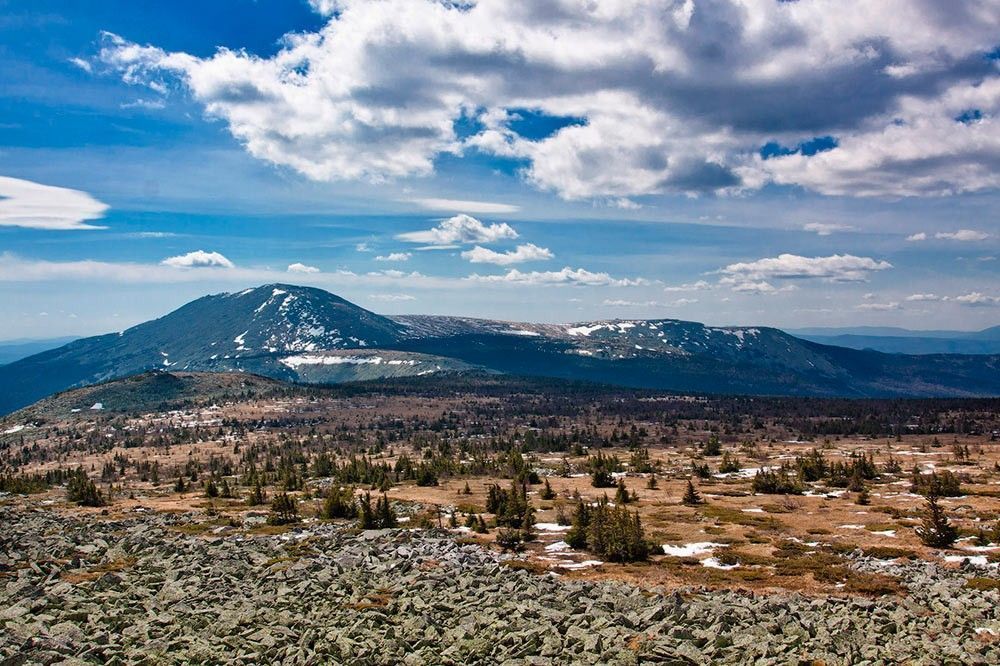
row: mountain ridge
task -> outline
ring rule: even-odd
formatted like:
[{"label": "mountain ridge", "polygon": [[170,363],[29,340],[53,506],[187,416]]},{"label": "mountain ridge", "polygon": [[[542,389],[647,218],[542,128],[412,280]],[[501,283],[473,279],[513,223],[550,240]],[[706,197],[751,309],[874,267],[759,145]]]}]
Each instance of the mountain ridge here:
[{"label": "mountain ridge", "polygon": [[636,387],[722,393],[861,396],[904,395],[978,396],[1000,394],[1000,357],[951,355],[907,356],[833,347],[801,339],[775,328],[758,326],[715,327],[674,319],[620,319],[547,324],[429,315],[383,316],[321,289],[284,284],[270,284],[242,291],[202,296],[163,316],[116,333],[81,339],[0,367],[0,413],[5,413],[57,391],[156,369],[195,372],[248,372],[285,381],[327,383],[477,370],[588,380]]}]

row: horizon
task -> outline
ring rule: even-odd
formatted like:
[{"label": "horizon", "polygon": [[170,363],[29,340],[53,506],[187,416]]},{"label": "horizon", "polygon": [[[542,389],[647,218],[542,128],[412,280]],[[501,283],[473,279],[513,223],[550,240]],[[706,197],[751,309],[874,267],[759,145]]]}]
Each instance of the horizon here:
[{"label": "horizon", "polygon": [[41,339],[118,331],[162,315],[202,295],[284,280],[319,287],[379,314],[417,313],[547,323],[618,319],[676,319],[714,326],[768,326],[782,329],[875,327],[976,332],[1000,324],[999,225],[1000,6],[980,1],[943,13],[931,3],[858,3],[857,12],[841,12],[823,2],[676,4],[622,8],[481,2],[460,6],[417,0],[388,0],[382,3],[260,0],[249,4],[180,2],[146,9],[118,0],[84,8],[67,0],[51,0],[42,6],[10,7],[0,26],[5,47],[0,53],[0,294],[7,316],[0,320],[0,340]]},{"label": "horizon", "polygon": [[[805,326],[800,328],[786,327],[774,327],[762,324],[729,325],[725,324],[713,324],[675,317],[618,317],[612,317],[545,322],[491,317],[467,317],[471,319],[493,320],[514,324],[518,323],[535,324],[539,323],[565,325],[605,321],[673,320],[689,323],[699,323],[709,326],[725,328],[774,328],[794,334],[811,331],[820,331],[833,335],[852,335],[854,330],[896,330],[909,333],[975,333],[998,327],[990,326],[980,329],[911,329],[889,326],[849,326],[837,327]],[[71,338],[81,339],[115,333],[119,333],[152,320],[152,319],[136,323],[125,328],[84,334],[69,334],[47,337],[0,338],[0,344],[11,344],[41,342]],[[271,288],[316,288],[340,298],[344,297],[323,288],[287,282],[274,282],[240,289],[204,294],[191,300],[212,297],[237,295],[244,291]],[[375,314],[388,317],[401,316],[454,316],[435,312],[409,311],[391,314],[370,310]],[[180,308],[175,308],[159,315],[153,319],[169,315]],[[189,301],[179,306],[181,307],[193,301]]]}]

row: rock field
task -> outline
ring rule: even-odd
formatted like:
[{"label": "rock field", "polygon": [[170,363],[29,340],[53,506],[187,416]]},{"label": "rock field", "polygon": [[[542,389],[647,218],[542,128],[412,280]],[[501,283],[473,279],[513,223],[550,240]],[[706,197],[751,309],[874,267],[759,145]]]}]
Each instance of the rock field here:
[{"label": "rock field", "polygon": [[9,505],[0,508],[0,664],[266,664],[750,664],[1000,664],[998,592],[965,588],[966,578],[986,572],[968,564],[956,570],[929,563],[896,564],[859,559],[857,567],[900,575],[909,589],[905,598],[812,598],[795,595],[758,595],[727,591],[645,592],[623,583],[599,583],[542,575],[510,566],[501,556],[435,531],[386,530],[359,533],[344,526],[312,522],[282,534],[256,534],[222,526],[194,534],[188,528],[195,517],[138,512],[125,519],[60,515],[52,510]]}]

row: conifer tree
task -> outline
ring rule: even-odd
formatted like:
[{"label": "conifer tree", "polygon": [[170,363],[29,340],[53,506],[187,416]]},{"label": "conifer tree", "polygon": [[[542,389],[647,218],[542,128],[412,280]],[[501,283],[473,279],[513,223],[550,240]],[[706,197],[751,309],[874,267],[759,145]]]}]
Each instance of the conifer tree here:
[{"label": "conifer tree", "polygon": [[922,524],[915,529],[918,536],[925,545],[940,548],[947,548],[955,542],[958,536],[958,531],[949,521],[939,503],[937,495],[931,494],[926,497],[926,503],[925,514],[922,520]]},{"label": "conifer tree", "polygon": [[549,480],[546,478],[544,482],[544,487],[540,493],[540,498],[543,500],[551,500],[555,498],[556,494],[551,487]]},{"label": "conifer tree", "polygon": [[694,506],[703,503],[703,500],[695,488],[692,482],[688,480],[686,489],[682,499],[682,504],[689,506]]},{"label": "conifer tree", "polygon": [[632,501],[623,479],[619,479],[617,486],[615,498],[615,503],[619,505],[627,504]]},{"label": "conifer tree", "polygon": [[275,525],[282,525],[292,523],[298,521],[298,510],[295,500],[286,493],[280,493],[274,497],[271,503],[270,511],[267,520],[268,524]]},{"label": "conifer tree", "polygon": [[868,488],[866,485],[862,484],[861,488],[858,494],[856,501],[857,505],[866,506],[870,504],[870,493]]}]

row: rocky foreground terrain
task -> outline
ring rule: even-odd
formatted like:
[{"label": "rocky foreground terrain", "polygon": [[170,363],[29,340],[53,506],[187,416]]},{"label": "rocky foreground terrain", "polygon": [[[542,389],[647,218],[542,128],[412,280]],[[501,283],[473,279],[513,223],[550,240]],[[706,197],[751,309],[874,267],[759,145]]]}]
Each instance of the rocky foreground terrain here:
[{"label": "rocky foreground terrain", "polygon": [[0,664],[150,663],[551,664],[577,663],[938,664],[1000,664],[1000,644],[994,642],[1000,593],[966,588],[975,567],[952,569],[929,563],[894,564],[860,559],[856,566],[900,575],[909,590],[903,598],[816,598],[699,591],[662,593],[619,583],[596,583],[528,572],[477,546],[462,544],[445,532],[394,530],[362,532],[331,524],[310,523],[276,535],[223,526],[191,530],[193,516],[137,512],[127,518],[65,516],[50,510],[0,505]]}]

